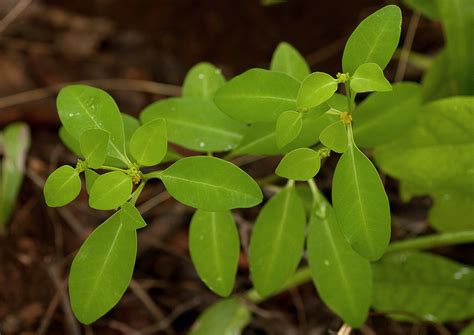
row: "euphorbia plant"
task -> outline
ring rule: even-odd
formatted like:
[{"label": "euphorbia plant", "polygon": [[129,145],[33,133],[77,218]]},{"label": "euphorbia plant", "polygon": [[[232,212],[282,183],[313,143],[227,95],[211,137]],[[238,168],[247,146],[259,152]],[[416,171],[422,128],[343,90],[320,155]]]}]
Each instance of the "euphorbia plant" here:
[{"label": "euphorbia plant", "polygon": [[[287,43],[280,44],[273,55],[270,70],[252,69],[226,82],[219,70],[207,63],[197,64],[184,80],[182,97],[161,100],[147,107],[140,115],[140,120],[121,114],[113,99],[101,89],[78,85],[68,86],[59,93],[57,101],[58,112],[62,123],[61,138],[80,158],[76,166],[61,166],[49,176],[44,189],[46,203],[51,206],[63,206],[76,198],[81,190],[81,174],[85,175],[90,208],[117,211],[94,231],[81,247],[72,264],[69,280],[69,292],[74,313],[81,322],[89,324],[101,317],[117,303],[127,288],[133,272],[137,246],[136,231],[146,225],[135,205],[145,185],[152,179],[160,180],[172,197],[184,204],[197,209],[190,224],[189,245],[192,260],[201,279],[215,294],[226,297],[232,293],[240,254],[239,236],[231,210],[257,206],[263,198],[259,185],[252,177],[228,160],[240,155],[283,155],[275,173],[287,182],[264,204],[255,221],[249,247],[250,275],[255,288],[245,294],[244,298],[256,303],[289,287],[312,278],[323,301],[350,326],[359,327],[365,322],[371,305],[380,310],[385,311],[384,268],[402,259],[414,267],[417,262],[444,262],[419,253],[392,256],[376,263],[387,250],[390,238],[390,211],[388,199],[377,170],[359,147],[358,138],[393,136],[373,130],[371,118],[361,117],[357,123],[356,97],[358,93],[391,91],[392,87],[382,73],[399,43],[401,20],[400,8],[392,5],[383,8],[365,19],[350,36],[344,51],[341,73],[334,76],[321,72],[312,73],[301,55]],[[236,296],[217,303],[203,314],[192,330],[194,334],[238,333],[249,321],[250,312]],[[330,152],[342,153],[334,173],[331,205],[318,189],[314,177]],[[182,158],[167,146],[168,141],[185,148],[207,154]],[[415,243],[415,248],[425,248],[445,242],[445,236]],[[306,249],[309,267],[296,271]],[[450,243],[472,239],[472,234],[451,237]],[[176,161],[164,169],[148,169],[161,163]],[[409,243],[390,247],[399,250],[414,248]],[[410,90],[411,84],[396,85],[397,90]],[[435,308],[421,311],[425,314],[437,312]],[[460,270],[457,264],[449,264],[452,269]]]}]

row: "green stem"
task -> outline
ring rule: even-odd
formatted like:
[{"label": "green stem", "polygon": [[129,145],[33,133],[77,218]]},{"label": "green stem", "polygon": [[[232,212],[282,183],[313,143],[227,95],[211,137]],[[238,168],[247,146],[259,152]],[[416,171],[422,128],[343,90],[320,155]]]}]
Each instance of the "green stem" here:
[{"label": "green stem", "polygon": [[159,171],[153,171],[149,173],[147,173],[143,175],[143,179],[146,181],[152,179],[160,179],[161,175],[163,171],[161,170],[157,170]]},{"label": "green stem", "polygon": [[102,166],[97,169],[99,169],[103,170],[120,171],[126,173],[127,173],[127,170],[125,169],[109,166]]},{"label": "green stem", "polygon": [[348,112],[351,116],[355,108],[355,96],[352,95],[349,82],[344,83],[346,95],[348,102]]},{"label": "green stem", "polygon": [[[387,249],[386,253],[410,250],[422,250],[451,245],[470,243],[474,243],[474,230],[466,231],[429,235],[392,243]],[[260,297],[254,288],[245,293],[244,297],[253,303],[257,304],[288,289],[298,286],[311,280],[311,275],[309,267],[306,266],[295,272],[295,273],[279,291],[268,297]],[[314,182],[307,181],[312,189],[311,185],[316,186]],[[317,194],[317,189],[315,189]]]},{"label": "green stem", "polygon": [[137,200],[145,186],[146,182],[147,181],[143,181],[131,195],[130,198],[129,202],[134,205],[135,205]]}]

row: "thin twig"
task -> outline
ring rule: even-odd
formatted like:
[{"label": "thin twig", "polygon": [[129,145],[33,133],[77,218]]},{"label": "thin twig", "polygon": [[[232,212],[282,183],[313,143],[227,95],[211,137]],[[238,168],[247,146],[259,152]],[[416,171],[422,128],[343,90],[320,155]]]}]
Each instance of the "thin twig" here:
[{"label": "thin twig", "polygon": [[32,0],[20,0],[9,12],[0,22],[0,33],[2,33],[19,15],[31,4]]},{"label": "thin twig", "polygon": [[67,85],[76,84],[82,84],[96,86],[108,90],[127,91],[140,92],[168,96],[177,96],[181,94],[181,88],[175,85],[167,84],[144,80],[117,79],[111,78],[113,79],[96,79],[79,81],[67,83],[63,83],[42,88],[40,88],[23,92],[0,98],[0,109],[37,101],[49,98],[53,96],[62,88]]},{"label": "thin twig", "polygon": [[117,320],[110,320],[107,324],[110,328],[118,331],[123,334],[128,335],[142,335],[142,333],[141,332],[130,327],[126,324]]},{"label": "thin twig", "polygon": [[395,77],[395,82],[399,82],[404,78],[407,66],[409,56],[412,46],[420,18],[420,14],[418,12],[414,12],[411,17],[401,53]]},{"label": "thin twig", "polygon": [[148,310],[157,322],[158,321],[165,318],[164,314],[150,297],[144,288],[134,279],[132,279],[130,283],[130,288],[132,291]]},{"label": "thin twig", "polygon": [[[61,294],[62,294],[60,290],[57,290],[46,310],[38,328],[36,332],[36,335],[41,335],[45,334],[49,327],[52,318],[61,300]],[[64,281],[65,285],[66,281]]]},{"label": "thin twig", "polygon": [[171,198],[168,192],[164,191],[160,192],[160,193],[138,206],[138,210],[139,210],[141,214],[143,214],[162,203]]}]

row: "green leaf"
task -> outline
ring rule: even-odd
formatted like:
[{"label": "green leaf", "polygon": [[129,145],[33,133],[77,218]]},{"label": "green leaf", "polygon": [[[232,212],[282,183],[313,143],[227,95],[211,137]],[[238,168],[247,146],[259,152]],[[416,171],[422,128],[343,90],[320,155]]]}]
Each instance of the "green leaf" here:
[{"label": "green leaf", "polygon": [[418,12],[427,17],[433,20],[439,20],[440,16],[438,12],[437,4],[437,0],[403,0],[403,3],[408,7],[414,11]]},{"label": "green leaf", "polygon": [[302,257],[304,244],[306,219],[304,205],[293,187],[287,187],[269,200],[264,206],[260,212],[253,228],[249,248],[249,258],[252,281],[260,296],[265,297],[279,290],[292,275],[295,271]]},{"label": "green leaf", "polygon": [[333,77],[325,73],[321,72],[315,72],[309,76],[302,82],[301,87],[298,92],[297,99],[297,106],[298,110],[304,110],[312,108],[317,106],[321,104],[331,98],[336,91],[338,87],[338,83]]},{"label": "green leaf", "polygon": [[192,207],[210,211],[219,211],[236,208],[245,208],[252,207],[260,203],[263,197],[260,189],[258,185],[249,175],[239,168],[231,163],[224,160],[213,157],[205,156],[194,156],[179,160],[163,171],[160,177],[169,193],[177,200],[184,204]]},{"label": "green leaf", "polygon": [[65,205],[74,200],[79,194],[81,190],[81,181],[78,172],[71,166],[66,165],[60,167],[48,176],[44,186],[44,195],[46,203],[49,207],[60,207]]},{"label": "green leaf", "polygon": [[281,114],[278,118],[276,125],[276,139],[278,148],[281,148],[290,143],[298,136],[301,131],[303,122],[302,121],[302,114],[298,112],[292,111],[288,111]]},{"label": "green leaf", "polygon": [[107,150],[110,136],[108,132],[98,129],[90,129],[83,132],[80,138],[80,146],[83,156],[87,162],[87,165],[92,168],[98,168],[104,164],[107,154]]},{"label": "green leaf", "polygon": [[291,180],[304,181],[313,178],[318,172],[320,168],[320,155],[314,150],[307,148],[299,148],[287,153],[280,162],[275,171],[277,175]]},{"label": "green leaf", "polygon": [[123,224],[128,228],[133,229],[140,229],[146,227],[146,222],[145,222],[137,208],[132,204],[128,202],[125,202],[121,207],[120,211]]},{"label": "green leaf", "polygon": [[[284,147],[279,149],[276,144],[276,127],[275,123],[256,123],[252,124],[239,145],[234,150],[232,153],[233,156],[244,154],[263,155],[275,155],[288,152],[294,149],[302,147],[308,147],[313,145],[319,141],[319,135],[322,130],[337,119],[334,115],[325,114],[321,115],[318,110],[314,110],[302,115],[302,128],[297,138]],[[324,109],[323,113],[327,110],[326,106],[321,105],[318,109]]]},{"label": "green leaf", "polygon": [[184,156],[177,152],[173,147],[169,146],[168,147],[167,152],[161,163],[165,163],[172,162],[176,161],[184,157]]},{"label": "green leaf", "polygon": [[59,136],[64,145],[76,156],[80,158],[83,158],[81,151],[80,144],[79,140],[75,138],[66,130],[64,126],[61,126],[59,130]]},{"label": "green leaf", "polygon": [[379,65],[375,63],[365,63],[358,67],[353,75],[350,80],[350,86],[353,92],[358,93],[371,92],[375,91],[380,92],[384,92],[391,91],[392,87],[388,80],[384,76],[383,72]]},{"label": "green leaf", "polygon": [[472,322],[464,328],[462,330],[459,334],[460,335],[474,335],[474,321],[470,321]]},{"label": "green leaf", "polygon": [[237,120],[248,123],[275,121],[282,112],[296,109],[296,98],[300,84],[297,80],[283,73],[276,72],[260,69],[251,69],[236,77],[231,80],[218,90],[214,98],[216,104],[222,112]]},{"label": "green leaf", "polygon": [[166,119],[168,139],[172,142],[191,150],[209,152],[227,151],[235,147],[241,140],[247,129],[246,125],[230,118],[219,110],[212,101],[196,98],[189,97],[187,98],[172,98],[159,101],[148,106],[140,115],[140,120],[144,123],[159,118]]},{"label": "green leaf", "polygon": [[86,130],[93,129],[99,129],[110,133],[110,142],[108,148],[109,155],[122,161],[128,163],[125,151],[124,129],[121,114],[113,98],[104,91],[89,86],[81,85],[71,85],[63,88],[59,93],[57,99],[57,107],[59,116],[63,125],[69,134],[77,140],[80,140],[81,136]]},{"label": "green leaf", "polygon": [[99,176],[93,184],[90,192],[89,205],[92,208],[102,210],[108,210],[117,208],[121,205],[126,202],[131,194],[133,185],[132,184],[132,178],[128,175],[120,171],[113,171]]},{"label": "green leaf", "polygon": [[353,115],[354,135],[355,142],[360,146],[364,148],[370,147],[371,148],[385,144],[398,138],[405,132],[410,129],[414,122],[418,111],[421,105],[421,86],[415,83],[404,82],[393,85],[393,91],[387,92],[374,93],[368,96],[357,108]]},{"label": "green leaf", "polygon": [[333,151],[340,153],[342,153],[346,151],[348,144],[347,135],[345,126],[342,121],[336,121],[330,125],[325,128],[321,133],[319,138],[321,143]]},{"label": "green leaf", "polygon": [[474,280],[474,269],[439,256],[420,252],[404,252],[400,253],[391,253],[385,256],[378,262],[373,264],[374,291],[372,304],[375,309],[382,312],[397,311],[408,313],[430,322],[442,323],[442,322],[463,320],[474,316],[474,289],[472,284]]},{"label": "green leaf", "polygon": [[163,119],[155,119],[145,123],[136,130],[132,136],[129,145],[131,155],[135,158],[138,164],[145,166],[151,166],[159,164],[167,153],[167,136],[166,121]]},{"label": "green leaf", "polygon": [[85,176],[86,188],[88,194],[90,194],[92,187],[96,180],[100,175],[93,170],[88,168],[86,168],[84,172]]},{"label": "green leaf", "polygon": [[327,105],[331,108],[341,111],[341,112],[348,111],[348,103],[347,98],[346,96],[339,93],[335,93],[327,102]]},{"label": "green leaf", "polygon": [[333,178],[332,198],[337,220],[340,225],[345,236],[355,251],[371,261],[379,259],[385,251],[390,239],[390,209],[388,199],[377,171],[370,161],[354,144],[350,142],[346,151],[341,157],[337,165]]},{"label": "green leaf", "polygon": [[183,84],[182,95],[186,97],[198,97],[207,99],[211,99],[219,88],[224,85],[225,79],[221,73],[221,70],[209,63],[202,62],[192,67],[187,74]]},{"label": "green leaf", "polygon": [[292,46],[288,43],[282,41],[277,47],[274,52],[272,58],[270,68],[271,71],[281,72],[286,74],[300,81],[302,81],[310,74],[310,70],[309,66],[303,56]]},{"label": "green leaf", "polygon": [[190,335],[208,335],[212,334],[235,335],[240,335],[243,330],[251,320],[251,314],[247,307],[240,302],[238,298],[228,298],[215,303],[202,313],[194,324],[189,334]]},{"label": "green leaf", "polygon": [[400,8],[394,5],[388,5],[375,12],[363,20],[353,32],[346,43],[342,60],[343,72],[353,74],[358,67],[365,63],[375,63],[379,65],[382,70],[386,67],[398,45],[400,37],[402,18]]},{"label": "green leaf", "polygon": [[474,97],[453,97],[435,101],[423,106],[417,116],[416,123],[409,132],[392,142],[377,148],[374,153],[377,164],[388,174],[393,177],[415,185],[429,191],[446,191],[450,190],[472,194],[474,189],[474,177],[472,173],[474,166],[474,125],[472,121],[474,117]]},{"label": "green leaf", "polygon": [[433,227],[438,231],[447,232],[471,230],[474,230],[474,195],[463,192],[449,191],[435,191],[434,195],[434,204],[430,210],[428,220]]},{"label": "green leaf", "polygon": [[137,238],[135,230],[127,228],[119,211],[94,230],[81,247],[72,264],[69,277],[69,292],[72,309],[76,317],[81,323],[89,324],[97,320],[117,304],[126,290],[132,277],[137,249]]},{"label": "green leaf", "polygon": [[227,297],[232,291],[234,284],[238,266],[238,260],[240,253],[240,248],[239,235],[231,213],[230,211],[212,212],[197,210],[193,216],[190,227],[189,234],[189,247],[192,260],[199,276],[202,280],[212,291],[221,296]]},{"label": "green leaf", "polygon": [[311,215],[307,244],[308,260],[313,281],[322,300],[349,325],[356,328],[361,326],[365,322],[370,308],[372,292],[372,279],[370,263],[353,250],[343,235],[337,222],[333,208],[319,194],[320,200],[316,203],[316,207]]},{"label": "green leaf", "polygon": [[[28,125],[24,123],[16,122],[5,127],[3,134],[3,144],[0,139],[0,147],[3,146],[4,156],[1,164],[0,189],[0,234],[3,229],[3,225],[7,222],[10,217],[12,210],[18,196],[24,176],[25,168],[26,156],[30,146],[30,133]],[[2,137],[0,133],[0,138]]]}]

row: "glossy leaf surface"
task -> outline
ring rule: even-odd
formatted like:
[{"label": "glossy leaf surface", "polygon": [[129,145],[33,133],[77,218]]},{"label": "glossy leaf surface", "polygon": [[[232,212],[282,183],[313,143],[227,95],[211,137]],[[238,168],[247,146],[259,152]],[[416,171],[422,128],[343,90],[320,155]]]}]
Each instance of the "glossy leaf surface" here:
[{"label": "glossy leaf surface", "polygon": [[91,188],[89,200],[89,206],[92,208],[102,210],[108,210],[117,208],[127,201],[132,191],[132,178],[123,172],[117,171],[111,172],[98,176]]},{"label": "glossy leaf surface", "polygon": [[344,50],[342,62],[344,72],[352,75],[359,66],[365,63],[375,63],[379,65],[382,70],[386,67],[399,43],[402,19],[400,9],[394,5],[388,5],[375,12],[363,20],[353,32],[346,43]]},{"label": "glossy leaf surface", "polygon": [[212,212],[197,210],[193,216],[190,227],[189,234],[189,247],[192,260],[201,279],[212,291],[221,296],[228,296],[232,291],[234,285],[238,264],[238,260],[240,253],[240,246],[239,235],[234,221],[230,211]]},{"label": "glossy leaf surface", "polygon": [[227,151],[235,147],[241,140],[247,129],[246,125],[229,117],[221,112],[212,101],[196,98],[189,97],[187,98],[172,98],[159,101],[148,106],[140,115],[140,120],[145,123],[158,118],[162,118],[166,120],[168,138],[171,142],[192,150],[210,152]]},{"label": "glossy leaf surface", "polygon": [[225,80],[219,69],[209,63],[202,62],[192,67],[187,74],[183,84],[182,95],[186,97],[198,97],[208,99],[212,99],[215,93],[225,82]]},{"label": "glossy leaf surface", "polygon": [[374,92],[372,91],[380,92],[384,92],[393,90],[389,82],[384,76],[383,72],[379,65],[375,63],[365,63],[358,67],[353,75],[350,80],[350,86],[354,93]]},{"label": "glossy leaf surface", "polygon": [[325,303],[348,324],[353,327],[359,327],[365,322],[370,308],[372,292],[372,274],[369,261],[364,258],[354,251],[345,238],[336,220],[334,210],[326,200],[321,195],[311,215],[310,224],[307,241],[308,259],[311,272],[311,276],[320,296]]},{"label": "glossy leaf surface", "polygon": [[162,161],[167,152],[167,137],[166,122],[164,119],[158,118],[145,123],[134,132],[130,140],[129,147],[130,153],[140,165],[147,166],[151,166],[156,165]]},{"label": "glossy leaf surface", "polygon": [[196,208],[212,211],[219,211],[236,208],[243,208],[252,207],[258,204],[262,201],[262,194],[258,185],[249,175],[239,168],[231,163],[224,160],[213,157],[203,156],[194,156],[179,160],[162,172],[161,178],[168,192],[177,200],[186,205]]},{"label": "glossy leaf surface", "polygon": [[290,143],[298,136],[301,131],[303,122],[302,121],[302,114],[294,111],[288,111],[281,114],[278,118],[276,125],[276,139],[278,148],[281,148]]},{"label": "glossy leaf surface", "polygon": [[303,56],[292,46],[288,43],[282,41],[277,47],[274,52],[272,58],[270,68],[271,71],[281,72],[286,74],[300,81],[302,81],[310,74],[310,70],[309,66]]},{"label": "glossy leaf surface", "polygon": [[321,72],[315,72],[309,76],[302,82],[301,87],[298,92],[297,101],[297,109],[302,110],[309,109],[317,106],[328,100],[336,92],[338,85],[337,81],[331,76],[325,73]]},{"label": "glossy leaf surface", "polygon": [[353,143],[349,143],[347,150],[340,158],[335,171],[333,179],[332,198],[337,220],[340,225],[345,236],[356,251],[369,260],[377,260],[383,255],[390,239],[390,209],[388,199],[378,173],[372,163]]},{"label": "glossy leaf surface", "polygon": [[276,169],[276,175],[289,179],[300,181],[304,181],[313,178],[318,172],[320,168],[320,155],[314,150],[307,148],[299,148],[287,153],[280,162]]},{"label": "glossy leaf surface", "polygon": [[264,297],[269,295],[280,289],[295,271],[301,259],[304,245],[305,225],[306,219],[304,205],[293,187],[288,187],[281,191],[267,202],[260,212],[253,228],[249,248],[249,254],[250,270],[253,284],[258,293]]},{"label": "glossy leaf surface", "polygon": [[276,72],[260,69],[251,69],[227,82],[224,86],[217,91],[214,100],[219,109],[234,119],[247,123],[275,121],[282,112],[296,109],[296,98],[300,84],[297,80],[283,73]]},{"label": "glossy leaf surface", "polygon": [[120,210],[94,230],[81,247],[72,264],[69,277],[69,292],[72,309],[76,317],[81,323],[89,324],[97,320],[117,304],[126,290],[132,277],[137,249],[137,238],[135,229],[127,228]]},{"label": "glossy leaf surface", "polygon": [[81,188],[81,181],[78,173],[73,167],[66,165],[60,167],[48,176],[44,186],[44,195],[46,203],[49,207],[60,207],[65,205],[74,200],[79,195]]},{"label": "glossy leaf surface", "polygon": [[398,311],[408,313],[430,322],[440,322],[463,320],[474,316],[474,289],[472,284],[474,280],[474,272],[473,268],[433,254],[418,252],[403,252],[399,253],[391,253],[385,256],[378,262],[373,264],[374,291],[373,300],[373,307],[379,311]]}]

